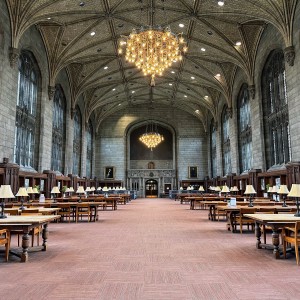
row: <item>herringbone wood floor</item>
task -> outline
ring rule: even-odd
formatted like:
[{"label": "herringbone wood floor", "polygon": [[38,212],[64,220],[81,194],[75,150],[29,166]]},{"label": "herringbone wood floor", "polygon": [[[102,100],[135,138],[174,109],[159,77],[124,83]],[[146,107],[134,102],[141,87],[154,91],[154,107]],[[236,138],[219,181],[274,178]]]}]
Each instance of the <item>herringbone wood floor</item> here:
[{"label": "herringbone wood floor", "polygon": [[[0,257],[0,299],[126,299],[130,300],[153,299],[163,300],[194,299],[300,299],[300,287],[298,283],[300,268],[296,266],[295,257],[291,255],[288,259],[275,260],[269,250],[256,250],[254,233],[234,234],[227,231],[224,222],[212,222],[207,220],[207,211],[190,211],[188,205],[182,205],[170,199],[137,199],[127,205],[119,206],[117,211],[108,211],[100,212],[100,220],[95,223],[65,223],[49,224],[50,234],[47,252],[38,252],[30,253],[29,262],[24,264],[18,263],[18,259],[10,255],[10,262],[5,264],[3,253]],[[17,245],[14,237],[12,246]]]}]

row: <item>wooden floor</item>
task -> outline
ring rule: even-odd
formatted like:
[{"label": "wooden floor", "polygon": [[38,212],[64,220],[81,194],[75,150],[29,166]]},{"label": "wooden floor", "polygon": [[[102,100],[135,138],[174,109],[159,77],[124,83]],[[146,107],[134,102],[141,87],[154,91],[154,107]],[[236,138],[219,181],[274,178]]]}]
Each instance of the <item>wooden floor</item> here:
[{"label": "wooden floor", "polygon": [[[275,260],[269,250],[256,250],[254,233],[234,234],[227,231],[224,222],[212,222],[207,220],[207,211],[190,211],[188,205],[184,205],[169,199],[147,199],[133,200],[129,205],[119,205],[117,211],[108,211],[100,212],[100,220],[95,223],[67,223],[49,224],[50,234],[47,252],[35,252],[30,254],[28,263],[19,263],[16,257],[10,256],[10,262],[4,263],[4,253],[0,254],[0,299],[126,299],[130,300],[155,299],[161,300],[218,299],[300,299],[300,267],[296,267],[295,258],[292,254],[288,259]],[[16,246],[16,239],[11,242]]]}]

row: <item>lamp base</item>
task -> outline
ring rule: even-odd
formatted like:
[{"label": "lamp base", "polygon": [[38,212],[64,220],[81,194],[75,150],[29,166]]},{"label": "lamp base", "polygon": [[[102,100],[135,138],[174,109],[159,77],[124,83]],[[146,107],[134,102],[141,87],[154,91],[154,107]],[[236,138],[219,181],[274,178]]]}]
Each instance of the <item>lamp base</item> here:
[{"label": "lamp base", "polygon": [[248,206],[249,207],[254,207],[253,203],[251,201]]},{"label": "lamp base", "polygon": [[4,219],[8,217],[4,214],[2,213],[1,212],[0,219]]},{"label": "lamp base", "polygon": [[296,217],[300,217],[300,211],[297,211],[294,216]]}]

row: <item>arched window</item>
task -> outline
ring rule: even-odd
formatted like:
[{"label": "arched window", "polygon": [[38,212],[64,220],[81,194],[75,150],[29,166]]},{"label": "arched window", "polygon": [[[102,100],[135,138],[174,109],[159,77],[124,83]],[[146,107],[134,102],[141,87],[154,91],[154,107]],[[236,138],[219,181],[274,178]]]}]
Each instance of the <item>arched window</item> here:
[{"label": "arched window", "polygon": [[267,168],[285,163],[291,160],[291,150],[290,139],[289,122],[288,109],[287,92],[285,70],[284,53],[280,50],[273,50],[269,56],[263,70],[262,77],[262,86],[264,126],[265,149]]},{"label": "arched window", "polygon": [[216,128],[213,122],[214,121],[212,121],[210,129],[210,149],[211,173],[211,177],[216,177],[217,175],[217,159],[216,142]]},{"label": "arched window", "polygon": [[65,121],[66,119],[66,101],[64,93],[61,86],[57,84],[54,97],[53,106],[53,112],[52,135],[52,153],[51,166],[52,170],[57,171],[64,174],[64,160],[66,129]]},{"label": "arched window", "polygon": [[92,170],[93,152],[93,128],[91,120],[89,120],[88,125],[86,130],[87,144],[86,163],[86,176],[87,178],[91,178],[92,176]]},{"label": "arched window", "polygon": [[76,106],[75,111],[74,117],[74,121],[73,148],[73,174],[76,175],[80,176],[81,170],[81,152],[82,132],[82,121],[81,114],[80,110],[78,106]]},{"label": "arched window", "polygon": [[39,69],[33,54],[27,51],[22,51],[19,58],[18,67],[19,72],[18,77],[18,89],[16,113],[16,122],[14,156],[14,162],[18,164],[22,167],[37,169],[38,167],[39,122],[38,103],[38,90],[41,78]]},{"label": "arched window", "polygon": [[239,152],[240,172],[242,173],[251,169],[252,167],[252,137],[251,124],[250,105],[250,101],[248,88],[247,84],[243,84],[240,90],[237,101],[237,105],[238,133],[238,146]]},{"label": "arched window", "polygon": [[223,169],[223,175],[227,175],[227,174],[231,173],[231,159],[230,142],[229,123],[229,114],[226,108],[226,106],[223,110],[221,119],[222,127],[222,149]]}]

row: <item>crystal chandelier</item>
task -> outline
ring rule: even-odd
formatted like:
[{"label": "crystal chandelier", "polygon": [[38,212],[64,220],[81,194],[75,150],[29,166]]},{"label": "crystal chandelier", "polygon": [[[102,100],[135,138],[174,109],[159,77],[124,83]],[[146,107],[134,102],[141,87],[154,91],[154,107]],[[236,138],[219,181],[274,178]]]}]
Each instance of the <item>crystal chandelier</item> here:
[{"label": "crystal chandelier", "polygon": [[139,140],[149,148],[151,149],[151,151],[159,144],[163,141],[164,141],[164,139],[163,135],[159,134],[157,130],[157,127],[154,128],[154,124],[152,122],[150,126],[150,130],[148,133],[148,126],[147,124],[146,131],[146,132],[139,137]]},{"label": "crystal chandelier", "polygon": [[172,63],[182,60],[182,53],[187,51],[187,47],[183,37],[182,38],[182,33],[176,34],[172,33],[169,26],[163,28],[160,26],[149,26],[145,27],[141,27],[137,29],[133,29],[129,36],[122,36],[118,53],[123,54],[123,46],[126,46],[126,53],[125,57],[127,61],[135,64],[137,68],[141,69],[145,76],[150,75],[151,77],[151,86],[155,86],[155,75],[162,75],[164,70],[172,65]]}]

